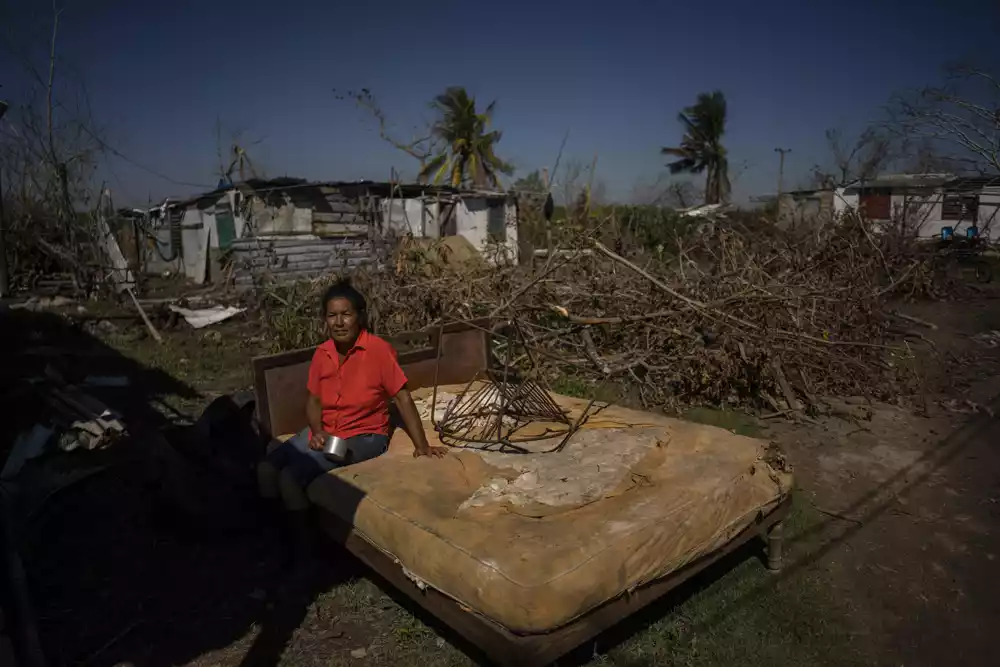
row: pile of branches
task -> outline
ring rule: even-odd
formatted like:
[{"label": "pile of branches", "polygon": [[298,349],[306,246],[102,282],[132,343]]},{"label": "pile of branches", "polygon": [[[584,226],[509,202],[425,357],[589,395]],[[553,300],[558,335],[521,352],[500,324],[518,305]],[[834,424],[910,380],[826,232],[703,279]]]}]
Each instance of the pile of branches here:
[{"label": "pile of branches", "polygon": [[[395,258],[354,276],[355,283],[368,297],[374,330],[385,336],[483,316],[518,320],[544,378],[558,388],[568,376],[586,393],[607,382],[627,390],[643,407],[669,409],[698,404],[745,408],[768,414],[802,414],[820,406],[823,396],[867,396],[894,400],[916,389],[909,339],[922,337],[911,322],[891,311],[889,299],[927,295],[927,262],[915,244],[876,232],[867,222],[854,217],[789,233],[768,225],[718,224],[693,230],[675,241],[676,252],[669,256],[624,248],[608,237],[609,220],[599,221],[539,267],[520,267],[467,263],[459,267]],[[264,319],[278,348],[302,347],[320,341],[319,298],[330,278],[274,290],[270,302],[279,304]]]},{"label": "pile of branches", "polygon": [[94,224],[89,213],[77,213],[71,218],[43,205],[11,206],[5,237],[12,286],[16,291],[45,292],[42,288],[56,276],[65,276],[65,292],[77,295],[87,295],[95,291],[102,282],[101,267],[107,263],[97,245]]}]

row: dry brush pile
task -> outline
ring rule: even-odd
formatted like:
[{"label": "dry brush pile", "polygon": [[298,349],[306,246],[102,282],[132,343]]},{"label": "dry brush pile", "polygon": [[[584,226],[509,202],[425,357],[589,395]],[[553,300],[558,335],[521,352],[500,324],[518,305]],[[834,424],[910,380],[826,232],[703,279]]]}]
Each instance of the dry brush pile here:
[{"label": "dry brush pile", "polygon": [[[894,401],[917,390],[909,340],[922,338],[912,324],[890,310],[888,300],[897,295],[921,296],[927,290],[925,262],[911,245],[873,234],[867,224],[855,219],[789,234],[765,225],[753,230],[725,222],[677,240],[677,252],[669,258],[611,250],[604,223],[579,236],[572,246],[540,266],[495,268],[476,261],[455,262],[426,249],[399,253],[380,270],[356,274],[354,283],[368,295],[374,329],[384,335],[486,316],[518,319],[542,373],[549,381],[573,377],[575,386],[593,388],[608,381],[648,408],[677,408],[694,403],[736,407],[772,414],[799,414],[822,408],[823,396],[867,396]],[[266,322],[278,348],[296,348],[319,341],[318,300],[329,279],[269,290],[264,296]]]}]

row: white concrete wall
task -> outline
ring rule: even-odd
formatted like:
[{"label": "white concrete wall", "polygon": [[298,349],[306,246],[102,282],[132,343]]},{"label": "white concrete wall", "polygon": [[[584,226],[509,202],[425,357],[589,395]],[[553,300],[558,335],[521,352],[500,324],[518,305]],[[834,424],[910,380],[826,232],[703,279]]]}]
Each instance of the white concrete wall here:
[{"label": "white concrete wall", "polygon": [[487,244],[488,208],[484,198],[464,198],[457,203],[455,212],[456,220],[456,233],[464,237],[478,250],[483,251]]},{"label": "white concrete wall", "polygon": [[986,187],[983,191],[979,198],[978,219],[978,225],[982,235],[991,239],[995,239],[1000,238],[1000,187]]},{"label": "white concrete wall", "polygon": [[[489,227],[490,206],[485,198],[477,197],[464,197],[456,205],[456,232],[467,239],[476,249],[486,254],[487,258],[516,262],[518,258],[517,231],[517,217],[516,206],[512,204],[503,204],[503,213],[506,239],[500,244],[490,244]],[[496,257],[496,245],[502,246],[502,257]]]},{"label": "white concrete wall", "polygon": [[[923,197],[911,195],[891,195],[891,204],[894,217],[907,213],[910,222],[917,230],[918,236],[922,238],[940,238],[942,229],[946,227],[953,227],[956,235],[965,235],[967,228],[974,222],[970,220],[955,221],[942,219],[943,192],[939,192]],[[1000,206],[1000,188],[992,188],[984,191],[980,198],[978,218],[977,224],[981,229],[985,227],[988,220]],[[834,195],[834,211],[839,215],[858,208],[859,198],[858,194],[845,194],[840,190]],[[1000,238],[1000,213],[997,213],[988,231],[990,238]]]},{"label": "white concrete wall", "polygon": [[[295,207],[290,202],[278,207],[269,206],[262,199],[255,197],[252,203],[252,214],[255,231],[255,235],[263,237],[271,235],[288,235],[296,232],[296,224],[300,222],[295,219]],[[311,210],[309,228],[305,233],[311,233]]]},{"label": "white concrete wall", "polygon": [[234,218],[235,238],[239,239],[247,235],[247,221],[242,214],[243,203],[242,194],[235,190],[231,190],[225,194],[225,198],[228,202],[233,213]]},{"label": "white concrete wall", "polygon": [[518,226],[518,208],[516,203],[508,200],[505,204],[504,213],[507,241],[507,247],[511,255],[511,261],[515,263],[519,261]]},{"label": "white concrete wall", "polygon": [[905,218],[908,226],[916,231],[917,235],[922,238],[939,237],[942,228],[954,224],[949,222],[941,220],[943,196],[940,192],[925,196],[903,195],[891,195],[891,201],[892,213],[895,220],[899,220]]},{"label": "white concrete wall", "polygon": [[381,211],[383,218],[387,223],[388,229],[400,235],[411,235],[418,238],[432,235],[425,232],[428,227],[424,201],[418,198],[411,199],[383,199],[380,203]]},{"label": "white concrete wall", "polygon": [[209,247],[216,249],[218,248],[218,237],[216,225],[215,211],[214,207],[203,209],[201,213],[202,222],[206,230]]},{"label": "white concrete wall", "polygon": [[425,198],[423,201],[423,224],[424,234],[426,237],[435,239],[440,238],[440,206],[437,199]]},{"label": "white concrete wall", "polygon": [[[154,228],[152,232],[153,238],[145,239],[144,248],[145,272],[152,274],[161,274],[166,271],[173,273],[183,270],[182,256],[179,249],[175,256],[171,240],[170,228],[168,223],[163,223],[159,226]],[[166,260],[163,256],[174,258],[170,261]]]},{"label": "white concrete wall", "polygon": [[208,239],[210,232],[210,227],[203,224],[202,213],[199,209],[192,207],[185,210],[181,221],[182,263],[185,275],[189,279],[201,284],[205,281],[208,255]]},{"label": "white concrete wall", "polygon": [[849,210],[857,210],[859,199],[857,194],[846,194],[844,188],[839,188],[834,191],[833,198],[833,212],[838,215],[846,213]]}]

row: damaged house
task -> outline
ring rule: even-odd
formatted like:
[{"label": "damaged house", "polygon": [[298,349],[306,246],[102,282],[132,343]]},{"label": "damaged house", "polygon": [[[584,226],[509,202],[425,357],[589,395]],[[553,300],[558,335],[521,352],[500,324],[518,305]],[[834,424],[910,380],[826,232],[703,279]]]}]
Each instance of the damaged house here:
[{"label": "damaged house", "polygon": [[[989,177],[960,177],[950,174],[886,174],[836,188],[798,190],[782,193],[778,209],[778,219],[781,226],[787,227],[829,220],[849,212],[859,212],[872,221],[883,223],[902,223],[919,238],[940,238],[945,229],[958,236],[974,235],[996,239],[999,230],[995,221],[1000,203],[1000,179]],[[764,197],[757,200],[763,202],[774,201],[774,197]]]},{"label": "damaged house", "polygon": [[231,279],[239,287],[247,287],[262,279],[278,281],[308,278],[334,271],[350,271],[372,260],[376,245],[408,236],[433,239],[461,236],[490,262],[518,262],[517,201],[505,192],[460,189],[428,185],[375,182],[309,182],[297,178],[245,181],[180,201],[169,201],[149,211],[144,267],[149,272],[177,271],[198,284]]}]

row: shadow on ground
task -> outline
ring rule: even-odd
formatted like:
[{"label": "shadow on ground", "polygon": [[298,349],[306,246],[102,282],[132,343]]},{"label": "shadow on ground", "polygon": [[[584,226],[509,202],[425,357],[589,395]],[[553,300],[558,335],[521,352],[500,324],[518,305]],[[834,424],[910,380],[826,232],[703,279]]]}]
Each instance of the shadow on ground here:
[{"label": "shadow on ground", "polygon": [[63,318],[51,314],[0,311],[0,365],[5,407],[0,444],[4,458],[15,433],[47,418],[47,409],[30,379],[41,377],[47,365],[74,383],[92,375],[128,377],[128,388],[86,390],[123,415],[130,437],[101,452],[56,453],[29,463],[19,497],[31,497],[30,480],[52,469],[99,468],[99,472],[44,498],[18,503],[17,536],[26,570],[37,632],[48,665],[84,665],[91,667],[128,663],[141,667],[192,663],[241,643],[242,665],[277,665],[288,640],[301,622],[316,593],[357,575],[359,566],[346,556],[325,570],[336,575],[289,582],[287,558],[276,530],[263,521],[252,492],[252,479],[223,479],[197,458],[191,427],[178,424],[178,416],[164,408],[168,397],[199,399],[197,391],[160,370],[144,367]]}]

